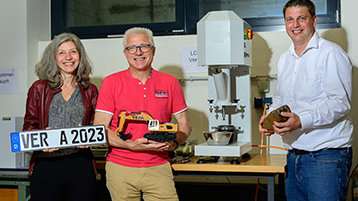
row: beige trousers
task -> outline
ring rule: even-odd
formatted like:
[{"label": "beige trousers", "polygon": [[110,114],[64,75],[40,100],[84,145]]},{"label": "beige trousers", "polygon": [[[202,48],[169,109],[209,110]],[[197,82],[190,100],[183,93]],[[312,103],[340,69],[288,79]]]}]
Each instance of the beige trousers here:
[{"label": "beige trousers", "polygon": [[109,190],[111,195],[112,201],[140,201],[141,196],[143,193],[143,199],[146,201],[157,201],[161,200],[170,201],[178,201],[178,198],[173,179],[172,169],[169,163],[151,167],[144,167],[140,168],[134,167],[129,167],[120,165],[107,161],[106,166],[106,172],[107,186]]}]

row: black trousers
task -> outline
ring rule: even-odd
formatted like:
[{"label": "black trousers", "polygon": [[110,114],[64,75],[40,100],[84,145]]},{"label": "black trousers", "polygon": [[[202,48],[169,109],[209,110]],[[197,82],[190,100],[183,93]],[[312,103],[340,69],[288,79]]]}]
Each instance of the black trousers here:
[{"label": "black trousers", "polygon": [[93,156],[89,149],[83,149],[76,153],[66,156],[47,158],[40,158],[36,161],[30,181],[30,185],[31,201],[95,201],[95,182],[96,182],[94,169],[92,160]]}]

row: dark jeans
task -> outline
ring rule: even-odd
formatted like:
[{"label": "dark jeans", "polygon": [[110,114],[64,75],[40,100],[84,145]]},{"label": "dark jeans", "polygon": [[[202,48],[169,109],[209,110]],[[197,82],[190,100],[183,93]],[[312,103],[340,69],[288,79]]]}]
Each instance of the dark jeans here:
[{"label": "dark jeans", "polygon": [[287,155],[287,169],[288,169],[286,181],[286,193],[287,201],[343,201],[347,187],[347,183],[352,163],[352,148],[343,148],[341,149],[328,149],[320,151],[300,154],[295,154],[289,151]]},{"label": "dark jeans", "polygon": [[84,150],[78,153],[67,156],[47,158],[37,159],[30,182],[31,201],[95,201],[95,173],[93,168],[92,153],[88,153]]}]

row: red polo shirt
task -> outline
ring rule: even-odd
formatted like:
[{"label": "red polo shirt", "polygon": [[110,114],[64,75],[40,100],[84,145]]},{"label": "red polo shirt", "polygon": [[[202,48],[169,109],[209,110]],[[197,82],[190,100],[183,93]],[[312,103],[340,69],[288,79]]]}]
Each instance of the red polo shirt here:
[{"label": "red polo shirt", "polygon": [[[113,115],[110,126],[113,131],[117,128],[118,118],[120,111],[124,110],[130,112],[144,111],[150,114],[153,118],[163,122],[170,122],[173,114],[179,113],[183,111],[187,108],[182,90],[180,85],[176,78],[170,75],[152,69],[152,76],[143,84],[140,80],[133,78],[128,69],[108,76],[103,80],[100,90],[97,102],[96,111],[105,112]],[[129,150],[110,147],[107,160],[121,165],[133,167],[148,167],[163,164],[169,160],[168,156],[166,152],[133,152]],[[146,122],[131,123],[130,121],[123,132],[132,134],[131,140],[142,138],[144,134],[149,132]]]}]

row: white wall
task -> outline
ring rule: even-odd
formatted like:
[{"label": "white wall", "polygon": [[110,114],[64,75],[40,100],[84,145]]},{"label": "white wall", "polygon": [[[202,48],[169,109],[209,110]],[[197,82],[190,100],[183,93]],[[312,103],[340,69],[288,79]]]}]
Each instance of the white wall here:
[{"label": "white wall", "polygon": [[18,94],[6,95],[0,94],[0,106],[1,104],[0,116],[13,115],[22,115],[24,106],[24,99],[27,88],[27,31],[26,0],[21,0],[17,1],[2,1],[0,8],[0,26],[2,27],[0,41],[1,46],[0,61],[0,68],[13,68],[17,69],[18,75]]},{"label": "white wall", "polygon": [[34,74],[35,65],[38,61],[38,47],[39,41],[50,40],[50,0],[32,0],[30,1],[25,1],[29,3],[27,3],[27,59],[28,81],[28,88],[32,84],[34,80],[30,78],[32,78]]},{"label": "white wall", "polygon": [[1,33],[0,42],[1,46],[0,59],[0,68],[13,68],[17,69],[18,77],[18,93],[10,95],[6,94],[0,94],[0,117],[7,116],[24,116],[26,95],[29,85],[28,76],[33,74],[33,67],[37,60],[38,40],[49,40],[49,0],[33,0],[29,1],[25,0],[20,0],[12,1],[0,0],[0,21]]}]

